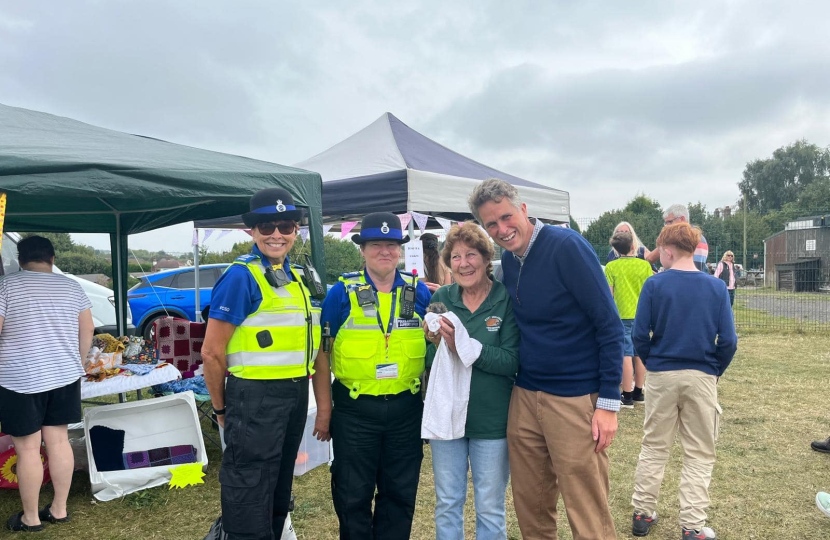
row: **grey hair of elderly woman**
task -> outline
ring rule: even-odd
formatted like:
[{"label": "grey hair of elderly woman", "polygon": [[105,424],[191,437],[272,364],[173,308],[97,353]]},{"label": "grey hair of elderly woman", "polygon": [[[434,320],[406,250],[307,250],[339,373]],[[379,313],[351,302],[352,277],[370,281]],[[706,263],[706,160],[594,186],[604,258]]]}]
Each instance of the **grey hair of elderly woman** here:
[{"label": "grey hair of elderly woman", "polygon": [[468,205],[470,210],[477,222],[481,223],[481,219],[478,209],[486,203],[492,201],[499,204],[505,197],[517,209],[521,209],[523,203],[515,186],[503,180],[496,178],[489,178],[476,186],[468,199]]}]

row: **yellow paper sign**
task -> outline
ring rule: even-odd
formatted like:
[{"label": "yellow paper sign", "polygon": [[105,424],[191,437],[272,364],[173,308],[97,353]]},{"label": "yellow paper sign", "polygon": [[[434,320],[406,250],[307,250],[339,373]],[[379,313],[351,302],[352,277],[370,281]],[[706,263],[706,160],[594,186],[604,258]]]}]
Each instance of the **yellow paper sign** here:
[{"label": "yellow paper sign", "polygon": [[192,463],[180,465],[171,469],[172,477],[169,483],[169,490],[175,487],[180,489],[189,486],[200,484],[204,484],[203,478],[205,475],[202,469],[202,463]]},{"label": "yellow paper sign", "polygon": [[2,236],[4,224],[5,215],[6,211],[6,193],[0,193],[0,249],[2,246],[2,242],[3,236]]}]

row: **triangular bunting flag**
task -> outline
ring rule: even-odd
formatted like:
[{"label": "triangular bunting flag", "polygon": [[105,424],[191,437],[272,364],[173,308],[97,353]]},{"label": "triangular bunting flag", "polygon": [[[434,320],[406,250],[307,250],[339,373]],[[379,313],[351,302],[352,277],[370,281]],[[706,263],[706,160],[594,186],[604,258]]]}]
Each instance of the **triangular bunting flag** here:
[{"label": "triangular bunting flag", "polygon": [[215,232],[215,229],[205,229],[205,233],[203,238],[202,241],[203,244],[207,243],[208,238]]},{"label": "triangular bunting flag", "polygon": [[300,227],[299,232],[301,238],[304,244],[308,239],[309,233],[309,228],[306,226],[302,226],[304,227]]},{"label": "triangular bunting flag", "polygon": [[194,229],[193,231],[192,242],[192,246],[196,246],[199,245],[198,229]]},{"label": "triangular bunting flag", "polygon": [[411,213],[415,222],[419,229],[422,234],[424,233],[429,217],[428,215],[412,211]]},{"label": "triangular bunting flag", "polygon": [[406,235],[406,232],[409,224],[412,218],[412,217],[409,213],[405,213],[403,214],[399,214],[398,216],[401,222],[402,231],[404,231],[404,235]]},{"label": "triangular bunting flag", "polygon": [[250,236],[252,236],[252,233],[250,229],[244,229],[244,232],[248,234]]},{"label": "triangular bunting flag", "polygon": [[322,226],[323,234],[324,235],[325,235],[332,229],[333,225],[331,224],[326,224]]},{"label": "triangular bunting flag", "polygon": [[222,230],[219,235],[215,240],[218,241],[233,231],[234,230],[228,229],[224,230]]},{"label": "triangular bunting flag", "polygon": [[439,217],[435,217],[435,218],[444,230],[444,231],[449,232],[450,229],[452,225],[452,221],[449,219]]},{"label": "triangular bunting flag", "polygon": [[341,225],[341,239],[345,238],[346,236],[358,223],[357,221],[352,221],[348,222],[343,222]]}]

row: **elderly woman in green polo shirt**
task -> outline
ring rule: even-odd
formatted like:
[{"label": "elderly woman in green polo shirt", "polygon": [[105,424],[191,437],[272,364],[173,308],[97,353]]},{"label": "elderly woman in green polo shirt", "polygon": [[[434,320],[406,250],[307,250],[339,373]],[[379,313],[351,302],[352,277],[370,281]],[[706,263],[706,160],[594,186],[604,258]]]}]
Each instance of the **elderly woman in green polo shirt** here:
[{"label": "elderly woman in green polo shirt", "polygon": [[[505,496],[509,473],[506,432],[508,407],[518,367],[519,331],[515,321],[509,295],[502,283],[493,279],[491,261],[495,252],[490,240],[478,225],[469,222],[451,227],[442,252],[443,262],[452,270],[456,283],[442,287],[435,292],[431,302],[441,302],[463,322],[468,335],[482,344],[481,354],[473,365],[464,438],[452,440],[430,440],[437,501],[435,515],[437,540],[465,538],[463,512],[467,491],[468,466],[472,471],[476,513],[476,539],[506,539]],[[433,334],[424,326],[429,342],[426,360],[427,367],[431,366],[441,339],[445,339],[450,350],[455,351],[455,330],[447,319],[441,318],[441,330]]]}]

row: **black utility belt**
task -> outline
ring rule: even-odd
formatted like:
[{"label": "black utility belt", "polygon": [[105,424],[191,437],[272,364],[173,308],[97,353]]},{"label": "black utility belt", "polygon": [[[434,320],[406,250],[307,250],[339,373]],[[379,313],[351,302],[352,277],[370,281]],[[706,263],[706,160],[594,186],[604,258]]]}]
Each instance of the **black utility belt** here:
[{"label": "black utility belt", "polygon": [[251,382],[270,383],[278,383],[282,382],[287,383],[297,383],[310,380],[307,376],[294,377],[288,378],[262,379],[255,379],[251,378],[239,377],[231,373],[230,375],[238,380],[243,381]]},{"label": "black utility belt", "polygon": [[[359,394],[357,398],[358,400],[381,401],[386,401],[403,398],[408,395],[415,396],[419,394],[414,394],[409,390],[405,390],[396,394],[373,395],[363,394]],[[350,400],[352,399],[349,395],[350,389],[336,378],[333,387],[334,391],[344,392]]]}]

